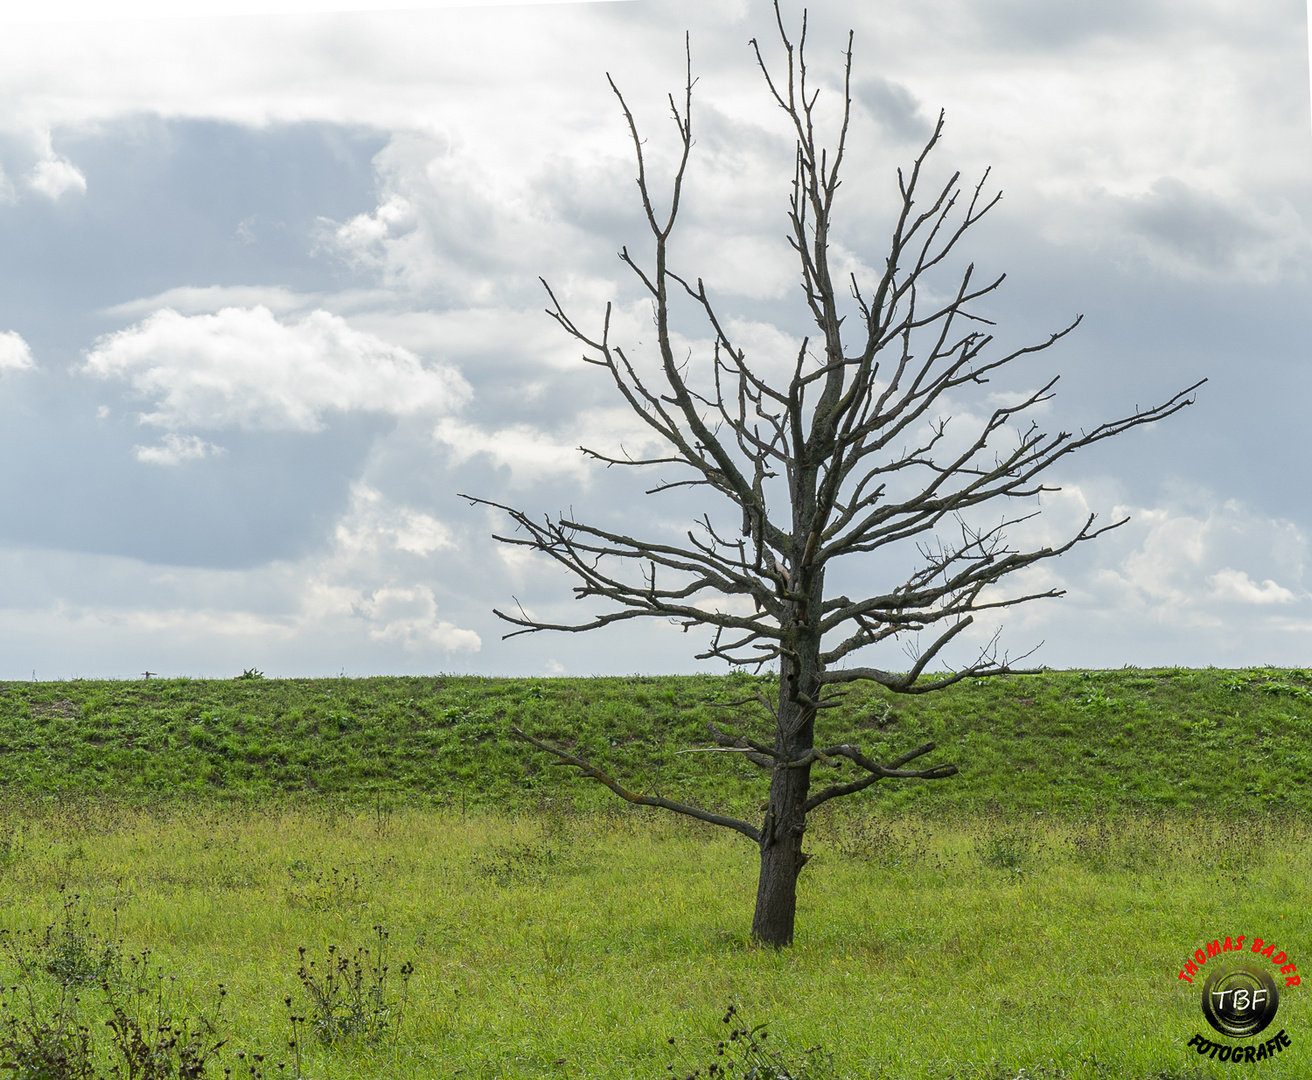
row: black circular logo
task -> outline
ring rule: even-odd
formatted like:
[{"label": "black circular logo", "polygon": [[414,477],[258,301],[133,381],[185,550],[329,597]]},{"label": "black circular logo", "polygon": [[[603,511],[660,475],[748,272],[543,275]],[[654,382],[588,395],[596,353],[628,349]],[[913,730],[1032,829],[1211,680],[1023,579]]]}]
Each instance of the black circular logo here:
[{"label": "black circular logo", "polygon": [[1249,1038],[1264,1030],[1276,1016],[1279,995],[1275,981],[1267,971],[1246,966],[1215,971],[1206,979],[1202,991],[1202,1009],[1210,1025],[1221,1034],[1234,1038]]}]

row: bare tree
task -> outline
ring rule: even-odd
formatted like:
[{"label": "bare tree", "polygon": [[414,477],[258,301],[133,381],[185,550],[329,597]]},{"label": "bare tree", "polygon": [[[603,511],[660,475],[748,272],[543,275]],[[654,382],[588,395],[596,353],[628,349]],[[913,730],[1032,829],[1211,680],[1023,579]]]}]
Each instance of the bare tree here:
[{"label": "bare tree", "polygon": [[[609,303],[598,335],[574,322],[545,281],[552,317],[588,350],[583,359],[607,372],[619,393],[666,449],[659,456],[638,458],[579,448],[606,465],[684,467],[685,476],[656,484],[649,495],[680,487],[709,488],[734,523],[728,528],[705,513],[679,543],[644,540],[564,517],[539,519],[517,508],[470,498],[505,511],[519,528],[496,539],[546,554],[574,575],[578,601],[604,600],[603,611],[574,624],[545,623],[525,612],[495,614],[517,628],[505,636],[547,630],[581,632],[647,616],[714,630],[703,658],[778,669],[777,700],[760,697],[774,732],[769,743],[711,728],[716,746],[747,758],[769,775],[769,796],[760,825],[626,788],[592,763],[517,729],[516,734],[635,804],[660,807],[735,830],[759,845],[761,868],[752,934],[762,942],[783,946],[793,939],[797,878],[809,856],[802,849],[808,814],[832,799],[862,791],[884,778],[942,779],[956,774],[958,766],[907,767],[936,749],[928,742],[882,764],[852,745],[817,745],[817,720],[848,684],[864,680],[900,694],[925,694],[964,679],[1019,671],[993,639],[969,664],[930,675],[928,668],[981,612],[1062,594],[1060,590],[1003,592],[989,587],[1125,522],[1095,527],[1093,515],[1059,546],[1013,547],[1007,532],[1037,511],[1030,507],[981,527],[977,510],[1058,490],[1043,482],[1044,471],[1077,450],[1170,415],[1192,403],[1196,384],[1156,406],[1078,433],[1046,433],[1026,415],[1051,398],[1056,376],[1012,405],[997,407],[949,451],[948,420],[936,412],[1019,358],[1043,352],[1075,328],[1080,318],[1037,344],[993,355],[989,322],[971,309],[1004,279],[977,284],[972,263],[945,294],[926,287],[969,229],[999,202],[984,192],[985,177],[963,193],[957,173],[917,206],[923,166],[943,133],[943,115],[908,173],[897,170],[900,204],[882,274],[874,281],[835,280],[829,244],[851,116],[852,35],[848,37],[841,125],[833,148],[822,147],[816,132],[817,91],[807,82],[805,14],[795,48],[775,3],[775,14],[788,68],[783,78],[770,71],[755,40],[751,41],[769,93],[788,119],[797,142],[788,218],[805,304],[817,335],[801,343],[788,381],[773,385],[733,338],[703,282],[672,270],[667,257],[693,142],[691,59],[682,103],[668,99],[682,147],[667,213],[656,207],[637,123],[612,79],[637,157],[637,187],[654,242],[653,261],[642,263],[625,248],[619,254],[653,300],[660,371],[648,374],[611,336]],[[910,576],[873,595],[830,595],[824,586],[831,563],[910,544],[918,552]],[[671,299],[690,300],[714,341],[699,365],[677,358],[671,342]],[[929,630],[930,640],[903,673],[851,663],[861,649]],[[857,778],[812,789],[814,765],[854,765]],[[717,607],[705,599],[749,598]]]}]

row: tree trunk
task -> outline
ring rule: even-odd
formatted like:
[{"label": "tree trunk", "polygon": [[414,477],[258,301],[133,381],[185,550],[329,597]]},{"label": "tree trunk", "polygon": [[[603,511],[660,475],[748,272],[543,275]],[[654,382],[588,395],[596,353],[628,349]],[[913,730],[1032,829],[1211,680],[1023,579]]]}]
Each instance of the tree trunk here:
[{"label": "tree trunk", "polygon": [[[802,851],[806,822],[805,807],[810,785],[810,764],[797,768],[775,768],[760,841],[760,871],[752,932],[754,940],[779,947],[793,943],[797,879],[810,856]],[[815,708],[798,700],[799,693],[815,702],[819,693],[819,640],[799,643],[801,663],[796,667],[785,658],[781,664],[775,748],[788,760],[797,760],[813,747]]]},{"label": "tree trunk", "polygon": [[770,800],[760,845],[760,868],[757,897],[752,932],[754,938],[762,943],[777,946],[791,945],[794,933],[797,879],[809,856],[802,851],[806,815],[802,810],[809,785],[809,767],[776,770],[771,785]]}]

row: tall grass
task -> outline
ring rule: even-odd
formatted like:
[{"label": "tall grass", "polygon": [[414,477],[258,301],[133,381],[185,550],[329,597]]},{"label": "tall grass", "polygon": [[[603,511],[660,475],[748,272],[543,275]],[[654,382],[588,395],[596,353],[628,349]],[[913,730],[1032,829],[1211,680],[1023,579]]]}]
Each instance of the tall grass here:
[{"label": "tall grass", "polygon": [[[728,1003],[768,1029],[779,1057],[801,1061],[810,1047],[832,1056],[833,1076],[894,1078],[1159,1077],[1234,1075],[1234,1067],[1201,1059],[1184,1044],[1205,1026],[1195,989],[1176,979],[1187,954],[1220,935],[1262,936],[1302,963],[1312,924],[1311,823],[1299,815],[1228,817],[1173,811],[1117,815],[1000,810],[816,816],[808,847],[816,853],[801,879],[797,945],[780,952],[749,942],[756,851],[735,835],[622,807],[578,812],[559,801],[516,816],[416,808],[129,806],[100,798],[1,805],[0,928],[16,935],[58,924],[75,895],[90,956],[111,940],[122,958],[148,951],[150,968],[168,980],[176,1015],[211,1012],[223,984],[224,1062],[239,1076],[262,1054],[261,1074],[314,1077],[659,1077],[712,1060]],[[391,967],[370,1036],[313,1037],[314,1000],[298,972],[305,961],[375,947],[382,927]],[[1312,1075],[1305,990],[1296,986],[1283,995],[1277,1024],[1291,1034],[1292,1048],[1260,1066],[1267,1077]],[[51,1002],[60,988],[53,975],[19,971],[0,955],[6,985],[25,979]],[[412,962],[404,999],[398,972]]]}]

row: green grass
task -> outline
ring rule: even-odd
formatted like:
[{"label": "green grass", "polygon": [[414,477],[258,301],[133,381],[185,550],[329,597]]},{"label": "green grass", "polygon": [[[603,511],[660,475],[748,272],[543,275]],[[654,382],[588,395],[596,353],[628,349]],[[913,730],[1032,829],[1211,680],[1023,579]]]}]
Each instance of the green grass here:
[{"label": "green grass", "polygon": [[[723,707],[773,686],[765,679],[734,675],[613,679],[378,678],[359,680],[172,680],[0,684],[0,788],[25,792],[97,792],[107,788],[145,798],[186,795],[243,799],[302,797],[442,806],[529,808],[545,797],[568,797],[596,805],[611,797],[586,781],[574,781],[508,734],[512,724],[568,745],[638,785],[719,805],[751,808],[759,799],[761,779],[752,765],[722,754],[678,754],[677,750],[708,745],[707,723],[765,734],[760,706]],[[889,810],[983,809],[993,804],[1027,809],[1176,808],[1232,813],[1279,807],[1312,814],[1312,673],[1266,668],[1243,671],[1164,669],[1050,673],[965,682],[940,693],[908,698],[860,688],[823,718],[822,742],[856,742],[872,755],[888,757],[931,738],[940,744],[934,759],[959,762],[962,773],[949,781],[883,784],[866,799]]]},{"label": "green grass", "polygon": [[[435,678],[26,683],[0,684],[0,924],[3,1014],[55,1009],[61,991],[52,970],[76,970],[113,942],[118,963],[147,949],[150,972],[165,975],[133,1000],[180,1017],[216,1016],[229,1041],[220,1053],[234,1076],[292,1076],[298,1066],[287,1040],[298,1033],[303,1077],[657,1077],[708,1063],[731,1001],[751,1023],[767,1022],[784,1057],[833,1054],[833,1076],[910,1080],[1133,1077],[1158,1080],[1235,1074],[1183,1046],[1205,1027],[1196,992],[1175,976],[1193,950],[1225,935],[1267,938],[1302,966],[1312,920],[1311,673],[1267,669],[1065,672],[964,683],[940,694],[905,699],[859,690],[825,716],[824,742],[853,742],[884,758],[931,738],[963,771],[948,781],[889,783],[813,814],[793,949],[758,949],[749,941],[757,852],[738,835],[625,804],[508,736],[512,724],[571,746],[634,785],[756,816],[764,778],[733,755],[676,751],[706,744],[706,724],[764,733],[758,707],[731,705],[771,685],[748,676],[562,680]],[[297,974],[302,946],[321,974],[330,946],[377,948],[375,925],[386,928],[391,959],[376,1040],[349,1034],[328,1047],[311,1035],[313,1003]],[[1271,1077],[1312,1075],[1302,986],[1282,995],[1278,1024],[1293,1037],[1292,1049],[1259,1067]],[[102,1072],[111,1059],[95,979],[77,989],[79,1015],[98,1034]],[[403,998],[399,965],[415,963]]]},{"label": "green grass", "polygon": [[[541,813],[521,818],[410,808],[387,815],[304,810],[253,813],[236,806],[132,810],[113,803],[63,800],[0,807],[7,836],[0,928],[14,934],[60,924],[63,905],[75,894],[97,945],[121,939],[121,956],[146,950],[180,1012],[212,1011],[224,983],[223,1062],[235,1070],[264,1052],[264,1076],[293,1074],[286,997],[303,1016],[312,1006],[297,976],[299,946],[322,964],[330,944],[352,953],[387,928],[393,973],[406,960],[414,963],[398,1039],[344,1038],[327,1047],[300,1028],[305,1077],[652,1078],[709,1061],[727,1003],[736,1003],[750,1022],[766,1022],[787,1058],[820,1045],[844,1078],[1184,1077],[1234,1074],[1184,1048],[1192,1034],[1206,1031],[1196,992],[1176,977],[1189,952],[1219,936],[1262,936],[1300,961],[1312,927],[1312,825],[1297,818],[1249,821],[1178,814],[1054,820],[1031,814],[824,816],[814,823],[812,860],[801,880],[798,944],[790,950],[756,949],[749,940],[755,861],[752,846],[721,830],[625,808],[607,814]],[[1308,1076],[1308,1008],[1300,987],[1283,994],[1278,1021],[1294,1045],[1262,1069],[1270,1078]],[[40,971],[28,977],[41,1000],[52,1000],[58,984]],[[82,989],[84,1015],[95,1017],[96,991]],[[391,975],[386,998],[398,1007],[401,980]],[[17,981],[0,953],[0,979]]]}]

